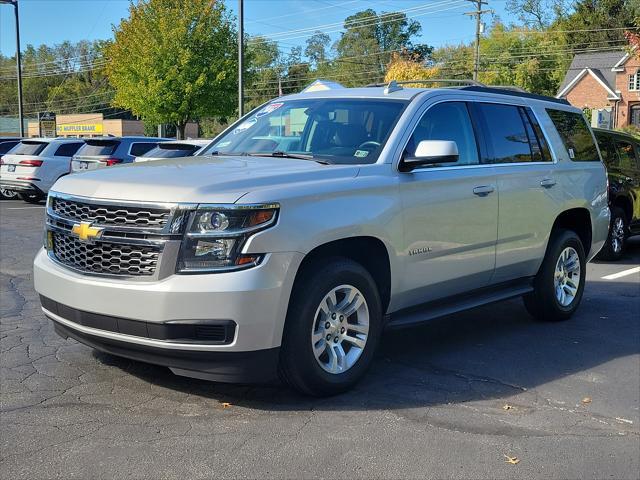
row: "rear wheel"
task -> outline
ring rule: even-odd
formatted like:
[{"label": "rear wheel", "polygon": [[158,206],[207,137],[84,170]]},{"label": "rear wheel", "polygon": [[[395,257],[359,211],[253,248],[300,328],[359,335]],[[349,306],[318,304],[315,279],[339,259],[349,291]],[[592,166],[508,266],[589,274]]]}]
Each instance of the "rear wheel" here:
[{"label": "rear wheel", "polygon": [[22,194],[18,194],[18,197],[24,201],[28,203],[37,204],[43,201],[45,197],[43,195],[39,194],[26,194],[20,193]]},{"label": "rear wheel", "polygon": [[531,315],[541,321],[559,321],[569,319],[578,307],[582,298],[585,282],[586,264],[584,248],[580,239],[575,232],[568,230],[557,230],[552,234],[543,263],[534,281],[534,291],[524,297],[525,306]]},{"label": "rear wheel", "polygon": [[296,282],[292,296],[284,331],[280,362],[280,373],[283,380],[295,389],[303,393],[316,396],[329,396],[346,391],[360,380],[370,365],[380,336],[382,315],[380,298],[375,281],[364,267],[348,259],[336,258],[308,265]]},{"label": "rear wheel", "polygon": [[0,198],[5,199],[14,199],[18,197],[18,196],[17,192],[11,190],[3,189],[5,188],[0,188]]},{"label": "rear wheel", "polygon": [[598,256],[599,259],[614,261],[619,260],[623,254],[626,241],[627,225],[627,221],[625,213],[620,207],[611,207],[611,219],[608,237],[604,246]]}]

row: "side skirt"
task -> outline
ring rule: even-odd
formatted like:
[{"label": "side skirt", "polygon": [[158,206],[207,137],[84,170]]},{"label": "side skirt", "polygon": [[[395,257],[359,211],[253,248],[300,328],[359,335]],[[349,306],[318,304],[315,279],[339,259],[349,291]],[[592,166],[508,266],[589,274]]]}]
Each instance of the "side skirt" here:
[{"label": "side skirt", "polygon": [[533,291],[533,277],[529,277],[503,284],[494,285],[463,294],[445,298],[394,312],[387,316],[386,328],[394,329],[408,327],[426,322],[430,320],[467,310],[488,304],[498,302],[523,295]]}]

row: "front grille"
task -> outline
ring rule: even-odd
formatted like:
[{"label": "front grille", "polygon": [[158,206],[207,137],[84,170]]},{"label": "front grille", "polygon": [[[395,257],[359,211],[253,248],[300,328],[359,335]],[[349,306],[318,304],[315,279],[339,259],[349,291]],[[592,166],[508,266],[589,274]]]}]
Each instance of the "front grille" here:
[{"label": "front grille", "polygon": [[127,245],[118,243],[98,242],[91,244],[83,242],[69,235],[53,231],[53,253],[59,262],[82,271],[105,274],[139,276],[150,276],[154,274],[157,266],[160,251],[158,247],[150,246]]},{"label": "front grille", "polygon": [[79,221],[86,221],[107,226],[128,226],[145,228],[162,229],[167,223],[171,213],[169,209],[138,207],[91,204],[54,197],[52,201],[51,208],[54,213],[59,216],[70,220]]}]

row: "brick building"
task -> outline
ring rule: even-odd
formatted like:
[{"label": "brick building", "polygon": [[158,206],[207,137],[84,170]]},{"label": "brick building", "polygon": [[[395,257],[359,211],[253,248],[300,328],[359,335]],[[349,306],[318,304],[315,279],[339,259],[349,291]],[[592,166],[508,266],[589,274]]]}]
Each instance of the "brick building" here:
[{"label": "brick building", "polygon": [[611,111],[612,128],[634,125],[640,128],[640,56],[637,51],[629,54],[622,50],[612,50],[603,52],[584,53],[575,55],[557,94],[557,98],[565,98],[573,105],[580,108],[601,109],[606,109]]}]

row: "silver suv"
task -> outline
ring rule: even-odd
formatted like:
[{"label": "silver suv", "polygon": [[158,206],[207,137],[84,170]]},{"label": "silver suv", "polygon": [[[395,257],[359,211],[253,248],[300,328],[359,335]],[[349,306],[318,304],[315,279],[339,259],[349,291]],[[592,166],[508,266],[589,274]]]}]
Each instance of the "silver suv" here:
[{"label": "silver suv", "polygon": [[112,354],[166,366],[179,375],[229,382],[265,382],[279,376],[299,391],[314,395],[331,395],[353,387],[370,365],[383,328],[403,327],[492,302],[523,295],[526,309],[539,320],[556,321],[569,318],[578,307],[584,290],[586,263],[603,247],[609,224],[606,174],[594,138],[580,111],[561,100],[481,86],[454,88],[405,88],[393,82],[390,86],[305,92],[277,99],[249,113],[214,140],[203,156],[124,165],[60,179],[48,197],[45,246],[35,259],[35,284],[45,312],[59,334]]}]

